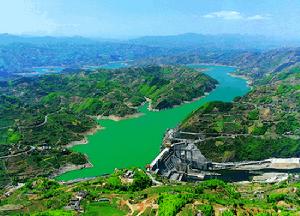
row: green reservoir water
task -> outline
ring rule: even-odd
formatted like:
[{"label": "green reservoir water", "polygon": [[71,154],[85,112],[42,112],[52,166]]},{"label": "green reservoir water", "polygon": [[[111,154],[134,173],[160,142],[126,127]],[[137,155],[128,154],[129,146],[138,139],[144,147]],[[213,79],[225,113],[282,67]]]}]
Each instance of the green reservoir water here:
[{"label": "green reservoir water", "polygon": [[88,136],[88,144],[75,146],[71,149],[86,154],[93,165],[93,167],[68,172],[58,177],[59,180],[74,180],[72,179],[91,177],[111,173],[116,168],[122,168],[134,166],[139,167],[144,167],[154,159],[160,151],[160,147],[164,133],[169,128],[174,128],[194,110],[209,101],[231,101],[237,96],[241,96],[247,93],[249,90],[245,80],[228,75],[236,70],[236,68],[224,66],[214,66],[188,65],[194,68],[207,68],[206,73],[220,82],[218,87],[208,95],[198,100],[191,103],[187,103],[171,109],[155,112],[148,111],[146,104],[139,109],[144,115],[138,118],[128,119],[116,122],[111,120],[100,120],[99,124],[105,128],[92,135]]}]

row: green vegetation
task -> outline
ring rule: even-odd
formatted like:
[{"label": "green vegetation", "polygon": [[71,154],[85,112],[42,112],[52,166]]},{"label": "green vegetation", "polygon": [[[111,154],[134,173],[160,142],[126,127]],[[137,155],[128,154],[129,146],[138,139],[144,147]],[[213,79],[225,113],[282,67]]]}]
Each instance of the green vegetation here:
[{"label": "green vegetation", "polygon": [[[136,167],[129,170],[118,170],[113,174],[109,176],[94,178],[96,179],[65,185],[59,184],[55,181],[44,178],[38,178],[32,179],[26,183],[23,187],[8,195],[0,197],[0,214],[9,215],[45,215],[49,216],[64,215],[103,215],[107,216],[114,215],[165,215],[169,216],[174,215],[186,216],[200,213],[205,216],[222,215],[296,215],[300,210],[300,202],[299,183],[290,181],[286,181],[278,184],[263,184],[255,183],[233,184],[214,179],[197,183],[172,184],[168,184],[157,186],[151,186],[151,182],[146,173]],[[79,203],[80,207],[77,211],[71,208],[67,209],[73,199],[81,195],[80,194],[84,193]],[[133,186],[136,181],[140,182],[141,177],[148,183],[144,186],[138,187]],[[128,173],[134,173],[131,177]],[[113,183],[116,187],[110,187]]]},{"label": "green vegetation", "polygon": [[109,215],[116,216],[121,216],[125,215],[125,211],[122,210],[118,208],[118,206],[115,207],[109,203],[100,203],[94,202],[96,203],[91,203],[86,206],[86,212],[81,215],[86,216],[105,216]]},{"label": "green vegetation", "polygon": [[30,214],[33,216],[74,216],[75,214],[76,213],[60,210],[48,210],[50,211],[39,212],[41,213]]},{"label": "green vegetation", "polygon": [[121,181],[120,176],[124,174],[124,171],[118,171],[108,177],[106,183],[105,188],[110,189],[108,190],[125,191],[135,191],[144,189],[152,185],[152,183],[148,176],[141,170],[137,169],[133,169],[135,174],[134,173],[134,178],[131,184],[125,184]]},{"label": "green vegetation", "polygon": [[192,201],[192,195],[180,194],[163,194],[158,197],[159,210],[158,208],[159,214],[161,216],[173,216],[180,211],[180,209],[188,203]]},{"label": "green vegetation", "polygon": [[224,194],[226,194],[227,197],[236,199],[240,197],[240,194],[236,192],[236,190],[232,185],[226,184],[226,183],[222,181],[217,179],[213,179],[213,180],[206,181],[202,183],[197,186],[195,192],[198,194],[204,194],[206,190],[222,190]]},{"label": "green vegetation", "polygon": [[206,216],[212,216],[214,215],[214,211],[213,206],[208,204],[206,204],[198,206],[198,210],[202,211],[200,212],[202,213]]}]

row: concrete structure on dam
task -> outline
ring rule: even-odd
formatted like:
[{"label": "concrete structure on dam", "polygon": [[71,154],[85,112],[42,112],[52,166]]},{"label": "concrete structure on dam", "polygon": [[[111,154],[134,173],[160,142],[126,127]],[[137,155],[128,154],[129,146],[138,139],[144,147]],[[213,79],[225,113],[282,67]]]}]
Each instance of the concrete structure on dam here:
[{"label": "concrete structure on dam", "polygon": [[172,129],[167,131],[163,143],[165,147],[160,153],[152,162],[150,165],[149,170],[150,171],[168,178],[172,180],[177,180],[179,181],[186,180],[189,178],[194,178],[203,179],[205,175],[201,173],[201,170],[207,170],[211,167],[211,162],[206,159],[201,153],[195,144],[198,140],[180,139],[176,138],[176,130]]},{"label": "concrete structure on dam", "polygon": [[[166,132],[163,142],[162,150],[156,158],[152,162],[148,168],[148,171],[158,174],[171,180],[182,181],[192,181],[203,180],[203,179],[220,175],[217,171],[224,170],[246,170],[250,171],[269,170],[285,170],[287,171],[300,169],[300,158],[272,158],[259,161],[251,161],[229,162],[218,163],[209,161],[208,159],[204,157],[196,145],[202,142],[206,139],[204,135],[199,133],[185,132],[179,131],[176,129],[171,129]],[[193,137],[195,139],[189,139],[189,137]]]}]

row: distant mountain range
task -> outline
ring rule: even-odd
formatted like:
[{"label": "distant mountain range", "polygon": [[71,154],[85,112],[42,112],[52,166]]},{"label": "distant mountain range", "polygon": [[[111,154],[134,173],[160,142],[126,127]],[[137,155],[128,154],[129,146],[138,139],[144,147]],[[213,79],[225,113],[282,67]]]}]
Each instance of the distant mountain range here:
[{"label": "distant mountain range", "polygon": [[86,65],[98,65],[105,64],[111,61],[116,61],[140,59],[151,56],[152,57],[158,56],[168,52],[164,49],[161,49],[140,45],[129,44],[124,42],[114,42],[98,39],[93,39],[78,37],[39,37],[19,36],[3,34],[0,37],[0,76],[7,76],[16,73],[22,72],[26,69],[34,67],[51,66],[73,67],[77,68]]},{"label": "distant mountain range", "polygon": [[84,44],[95,44],[111,42],[109,43],[122,43],[155,47],[182,48],[196,48],[219,49],[266,49],[290,46],[300,46],[300,41],[277,39],[264,36],[260,36],[233,34],[210,35],[191,33],[185,33],[185,34],[161,36],[145,36],[127,40],[122,40],[99,38],[90,38],[78,36],[66,37],[40,36],[23,36],[7,34],[0,34],[0,45],[7,45],[13,43],[49,44],[61,43]]},{"label": "distant mountain range", "polygon": [[0,45],[6,45],[14,43],[20,43],[41,44],[48,44],[63,43],[84,44],[92,44],[102,42],[109,42],[114,40],[104,39],[94,39],[77,36],[69,37],[62,37],[42,36],[29,36],[23,35],[25,36],[6,34],[0,34]]},{"label": "distant mountain range", "polygon": [[256,36],[233,34],[211,35],[207,35],[191,33],[187,33],[185,34],[165,36],[147,36],[134,39],[127,41],[131,44],[151,46],[160,47],[167,47],[194,48],[217,49],[243,49],[241,50],[250,49],[259,49],[257,50],[265,49],[269,49],[281,47],[292,46],[300,46],[300,41],[284,40],[270,38],[263,36]]},{"label": "distant mountain range", "polygon": [[[233,35],[206,35],[189,33],[185,34],[168,36],[149,36],[126,40],[114,40],[97,38],[71,37],[29,36],[21,36],[6,34],[0,34],[0,77],[9,76],[15,73],[24,72],[25,68],[48,66],[80,67],[86,65],[98,65],[107,63],[111,61],[136,60],[139,62],[153,58],[157,59],[162,57],[173,58],[178,56],[185,57],[184,63],[191,63],[199,61],[199,55],[203,60],[207,59],[207,62],[221,62],[225,59],[232,58],[232,55],[240,55],[240,52],[250,52],[249,55],[271,49],[288,46],[293,47],[300,46],[300,42],[294,41],[286,41],[275,39],[271,39],[261,36]],[[175,58],[172,62],[179,62]]]}]

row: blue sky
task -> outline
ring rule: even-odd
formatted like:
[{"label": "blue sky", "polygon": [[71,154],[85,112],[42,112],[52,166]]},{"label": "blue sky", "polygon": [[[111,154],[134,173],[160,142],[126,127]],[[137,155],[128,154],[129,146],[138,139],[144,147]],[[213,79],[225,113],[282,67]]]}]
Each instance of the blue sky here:
[{"label": "blue sky", "polygon": [[61,35],[66,36],[75,35],[111,38],[132,37],[146,35],[170,35],[191,32],[209,34],[237,33],[242,34],[255,34],[291,38],[295,38],[300,37],[300,0],[0,0],[0,33],[24,34],[47,35]]}]

